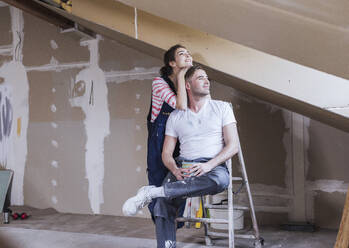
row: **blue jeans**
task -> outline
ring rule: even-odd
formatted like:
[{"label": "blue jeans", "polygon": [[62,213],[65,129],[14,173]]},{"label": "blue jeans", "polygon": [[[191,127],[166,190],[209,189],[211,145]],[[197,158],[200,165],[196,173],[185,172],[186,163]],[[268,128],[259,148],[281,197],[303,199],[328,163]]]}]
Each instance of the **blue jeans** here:
[{"label": "blue jeans", "polygon": [[[179,207],[185,202],[187,197],[194,197],[206,195],[213,195],[223,191],[229,186],[229,173],[225,164],[219,165],[209,172],[199,177],[190,177],[180,181],[178,181],[174,175],[170,171],[164,180],[163,185],[165,193],[165,197],[161,198],[157,198],[154,208],[155,223],[156,227],[157,245],[158,248],[176,248],[176,231],[175,220],[178,215]],[[202,158],[195,160],[191,160],[194,162],[204,162],[210,159]]]}]

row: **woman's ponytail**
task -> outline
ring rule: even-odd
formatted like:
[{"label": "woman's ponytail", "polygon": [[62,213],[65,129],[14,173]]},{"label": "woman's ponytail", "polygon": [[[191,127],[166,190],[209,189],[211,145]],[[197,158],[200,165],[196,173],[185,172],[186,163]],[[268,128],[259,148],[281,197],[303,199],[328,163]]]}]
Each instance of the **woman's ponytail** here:
[{"label": "woman's ponytail", "polygon": [[159,72],[160,72],[160,74],[162,78],[166,78],[172,74],[173,70],[171,66],[167,65],[166,65],[162,67]]},{"label": "woman's ponytail", "polygon": [[175,61],[175,53],[178,48],[185,48],[185,47],[179,44],[177,44],[173,46],[165,52],[163,60],[164,64],[164,66],[160,69],[160,73],[161,77],[166,78],[170,76],[173,72],[173,70],[171,66],[168,64],[172,61]]}]

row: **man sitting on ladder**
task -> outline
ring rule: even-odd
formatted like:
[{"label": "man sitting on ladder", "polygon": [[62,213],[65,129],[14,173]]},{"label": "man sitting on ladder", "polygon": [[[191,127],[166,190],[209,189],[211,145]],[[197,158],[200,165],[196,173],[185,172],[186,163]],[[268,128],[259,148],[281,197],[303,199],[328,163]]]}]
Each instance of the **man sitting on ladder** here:
[{"label": "man sitting on ladder", "polygon": [[[159,198],[154,208],[157,242],[157,248],[171,248],[176,247],[176,229],[175,220],[177,216],[177,210],[185,198],[216,194],[225,190],[229,184],[229,173],[225,162],[238,152],[238,143],[236,121],[230,103],[210,99],[210,84],[206,72],[199,66],[192,66],[185,75],[185,83],[189,101],[187,110],[176,110],[171,113],[166,126],[166,135],[163,148],[162,157],[164,164],[170,171],[165,179],[162,187],[148,186],[142,187],[135,196],[127,200],[123,206],[123,214],[129,216],[134,215],[142,208],[149,204],[153,198]],[[180,156],[176,162],[172,155],[178,138],[180,143]],[[181,162],[195,162],[189,169],[181,168]]]}]

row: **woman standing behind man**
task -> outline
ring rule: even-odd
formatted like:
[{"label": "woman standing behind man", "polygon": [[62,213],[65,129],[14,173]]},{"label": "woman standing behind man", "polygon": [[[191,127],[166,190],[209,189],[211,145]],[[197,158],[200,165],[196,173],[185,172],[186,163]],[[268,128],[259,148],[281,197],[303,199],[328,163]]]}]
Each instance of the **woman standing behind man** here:
[{"label": "woman standing behind man", "polygon": [[[161,158],[162,150],[165,134],[166,122],[171,112],[175,109],[187,109],[187,98],[185,86],[184,76],[186,72],[192,65],[192,56],[184,46],[178,44],[171,47],[164,55],[164,65],[160,70],[161,77],[154,78],[152,85],[152,93],[150,110],[147,118],[148,134],[147,170],[149,185],[161,186],[163,181],[169,171],[164,165]],[[155,202],[154,200],[148,207],[152,215]],[[179,155],[178,143],[174,153],[174,157]]]}]

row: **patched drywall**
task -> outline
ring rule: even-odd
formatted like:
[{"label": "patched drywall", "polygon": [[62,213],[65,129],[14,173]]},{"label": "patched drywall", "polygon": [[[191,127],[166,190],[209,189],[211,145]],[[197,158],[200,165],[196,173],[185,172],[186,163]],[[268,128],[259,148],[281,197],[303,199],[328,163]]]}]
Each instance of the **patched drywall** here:
[{"label": "patched drywall", "polygon": [[[32,16],[26,13],[24,13],[26,40],[24,44],[23,53],[26,54],[30,54],[33,56],[25,56],[23,59],[23,63],[27,66],[33,67],[34,66],[41,66],[47,64],[53,64],[57,63],[62,64],[84,62],[89,61],[89,53],[87,48],[80,45],[80,40],[82,37],[76,33],[60,33],[60,29],[53,25]],[[53,40],[56,45],[52,46]],[[32,51],[38,51],[35,53]]]},{"label": "patched drywall", "polygon": [[328,228],[335,229],[339,229],[339,224],[341,220],[342,215],[336,213],[338,212],[342,213],[344,205],[345,198],[346,194],[335,192],[330,194],[319,191],[316,194],[314,202],[314,215],[315,222],[318,226]]},{"label": "patched drywall", "polygon": [[9,63],[12,59],[12,49],[11,18],[10,12],[8,7],[0,6],[0,16],[2,20],[0,23],[0,33],[1,31],[0,40],[0,104],[1,115],[0,128],[0,164],[7,164],[8,156],[10,147],[9,146],[11,132],[12,126],[13,113],[12,102],[9,100],[12,96],[12,88],[9,81],[5,76],[4,66]]},{"label": "patched drywall", "polygon": [[1,48],[2,47],[11,44],[12,40],[12,36],[10,26],[11,28],[11,19],[10,14],[9,7],[0,7],[0,16],[2,21],[0,23],[0,34],[1,32],[0,41],[0,50]]},{"label": "patched drywall", "polygon": [[311,209],[307,211],[313,214],[313,220],[319,225],[328,228],[338,228],[340,223],[341,215],[344,205],[345,197],[349,187],[348,172],[348,167],[349,155],[348,151],[349,143],[349,134],[310,119],[308,123],[309,137],[309,144],[306,155],[308,159],[307,164],[307,182],[306,186],[309,202],[312,202]]},{"label": "patched drywall", "polygon": [[26,70],[22,63],[23,54],[22,53],[24,35],[23,28],[23,16],[21,11],[15,8],[9,8],[11,20],[12,40],[12,44],[7,46],[11,49],[12,61],[3,63],[0,69],[0,76],[2,83],[2,94],[4,98],[1,103],[1,134],[4,136],[0,143],[1,148],[4,152],[1,153],[1,161],[3,166],[16,172],[13,179],[11,194],[11,203],[19,205],[23,204],[24,199],[23,188],[24,172],[26,163],[27,151],[27,131],[29,115],[28,100],[29,88]]},{"label": "patched drywall", "polygon": [[318,122],[311,120],[309,126],[309,147],[308,151],[309,165],[307,180],[314,181],[323,179],[336,180],[341,180],[345,181],[348,180],[348,167],[349,155],[348,151],[349,145],[349,134]]},{"label": "patched drywall", "polygon": [[84,46],[88,46],[90,53],[90,65],[85,70],[80,71],[71,87],[72,91],[70,102],[73,107],[81,107],[85,115],[84,125],[87,137],[85,149],[85,156],[86,178],[88,179],[89,185],[88,194],[92,211],[96,214],[100,214],[100,205],[104,203],[103,189],[104,177],[104,140],[110,133],[109,125],[110,117],[108,107],[107,88],[105,74],[99,67],[98,62],[99,57],[98,46],[99,39],[92,40],[84,41],[80,42]]},{"label": "patched drywall", "polygon": [[101,69],[107,73],[114,71],[123,72],[129,75],[128,71],[137,68],[151,69],[155,66],[158,70],[161,65],[161,61],[158,59],[148,56],[147,56],[140,52],[114,41],[108,39],[104,39],[100,41],[100,45],[99,49],[100,53],[100,65]]},{"label": "patched drywall", "polygon": [[52,71],[48,72],[32,71],[28,73],[31,91],[30,92],[30,108],[38,110],[30,112],[30,122],[28,136],[28,166],[26,167],[25,188],[25,204],[41,208],[46,207],[52,207],[60,211],[66,212],[91,213],[90,203],[88,197],[88,182],[85,178],[85,160],[84,156],[85,152],[86,134],[83,121],[85,117],[81,108],[72,108],[69,101],[71,95],[70,88],[70,82],[79,73],[79,69],[64,70],[64,73]]},{"label": "patched drywall", "polygon": [[[147,184],[146,173],[146,147],[147,133],[146,118],[150,104],[151,80],[153,77],[157,76],[161,63],[158,59],[153,58],[110,40],[106,39],[100,41],[100,65],[105,72],[108,84],[108,99],[110,115],[111,120],[110,125],[111,135],[106,139],[105,148],[105,177],[104,181],[105,203],[102,207],[103,214],[115,214],[122,215],[121,208],[123,203],[129,196],[134,194],[140,186]],[[148,211],[144,211],[139,216],[148,216]],[[109,188],[122,189],[121,191],[115,190],[106,190]],[[121,206],[116,209],[115,206]]]},{"label": "patched drywall", "polygon": [[[21,123],[21,147],[14,148],[25,160],[25,169],[15,168],[15,175],[24,170],[24,185],[22,193],[15,190],[13,203],[24,204],[40,208],[52,207],[63,212],[121,215],[121,206],[126,199],[135,193],[140,186],[147,184],[146,167],[146,146],[147,134],[146,117],[150,106],[151,79],[157,75],[163,61],[103,37],[92,39],[73,32],[61,34],[60,29],[24,13],[23,52],[18,52],[11,41],[17,37],[0,39],[0,68],[11,66],[17,70],[0,85],[2,97],[11,91],[4,88],[20,87],[12,95],[26,103],[29,113],[21,113],[12,124],[18,137],[18,123]],[[288,215],[294,212],[294,169],[293,152],[292,113],[286,110],[241,93],[218,82],[212,81],[212,98],[232,102],[237,121],[248,174],[255,199],[257,212],[261,224],[277,224],[286,220]],[[349,144],[348,134],[311,120],[304,117],[303,136],[300,141],[304,144],[305,187],[307,218],[319,225],[334,228],[339,222],[349,176],[346,172],[348,155],[345,149]],[[0,38],[15,30],[9,7],[2,7],[0,18]],[[13,100],[14,112],[27,109],[17,104]],[[24,128],[26,116],[29,121],[26,136]],[[330,219],[325,215],[330,208],[334,217]],[[139,216],[149,217],[146,208]],[[234,158],[234,171],[238,173],[237,164]],[[245,202],[242,197],[237,201]],[[20,82],[21,87],[15,85]]]},{"label": "patched drywall", "polygon": [[[121,191],[113,191],[105,190],[105,194],[111,196],[106,198],[106,203],[103,209],[109,214],[116,212],[121,215],[121,208],[115,209],[112,202],[107,202],[107,199],[116,203],[120,207],[129,196],[133,195],[140,186],[147,184],[146,173],[146,147],[147,133],[146,118],[150,102],[148,95],[151,90],[151,80],[134,80],[132,81],[127,81],[123,84],[111,83],[108,84],[109,94],[109,103],[112,107],[110,111],[111,117],[111,135],[107,140],[105,153],[107,161],[106,168],[105,189],[111,187],[121,189]],[[114,156],[117,152],[117,157]]]},{"label": "patched drywall", "polygon": [[[2,21],[0,23],[0,34],[1,32],[0,39],[0,66],[11,61],[12,59],[12,39],[11,18],[10,14],[9,7],[5,6],[0,6],[0,16]],[[1,79],[0,79],[0,84],[5,80]]]},{"label": "patched drywall", "polygon": [[[15,171],[16,173],[13,178],[13,184],[11,194],[11,201],[14,204],[19,205],[23,204],[24,197],[23,192],[23,183],[27,152],[27,133],[29,108],[28,107],[28,93],[29,87],[26,72],[23,65],[18,61],[13,61],[3,65],[0,69],[0,77],[4,78],[4,88],[6,105],[10,107],[2,108],[2,121],[11,122],[11,125],[2,125],[3,133],[6,137],[8,131],[9,133],[8,141],[4,140],[8,152],[4,156],[3,160],[5,160],[6,167]],[[8,116],[5,119],[4,116]]]}]

